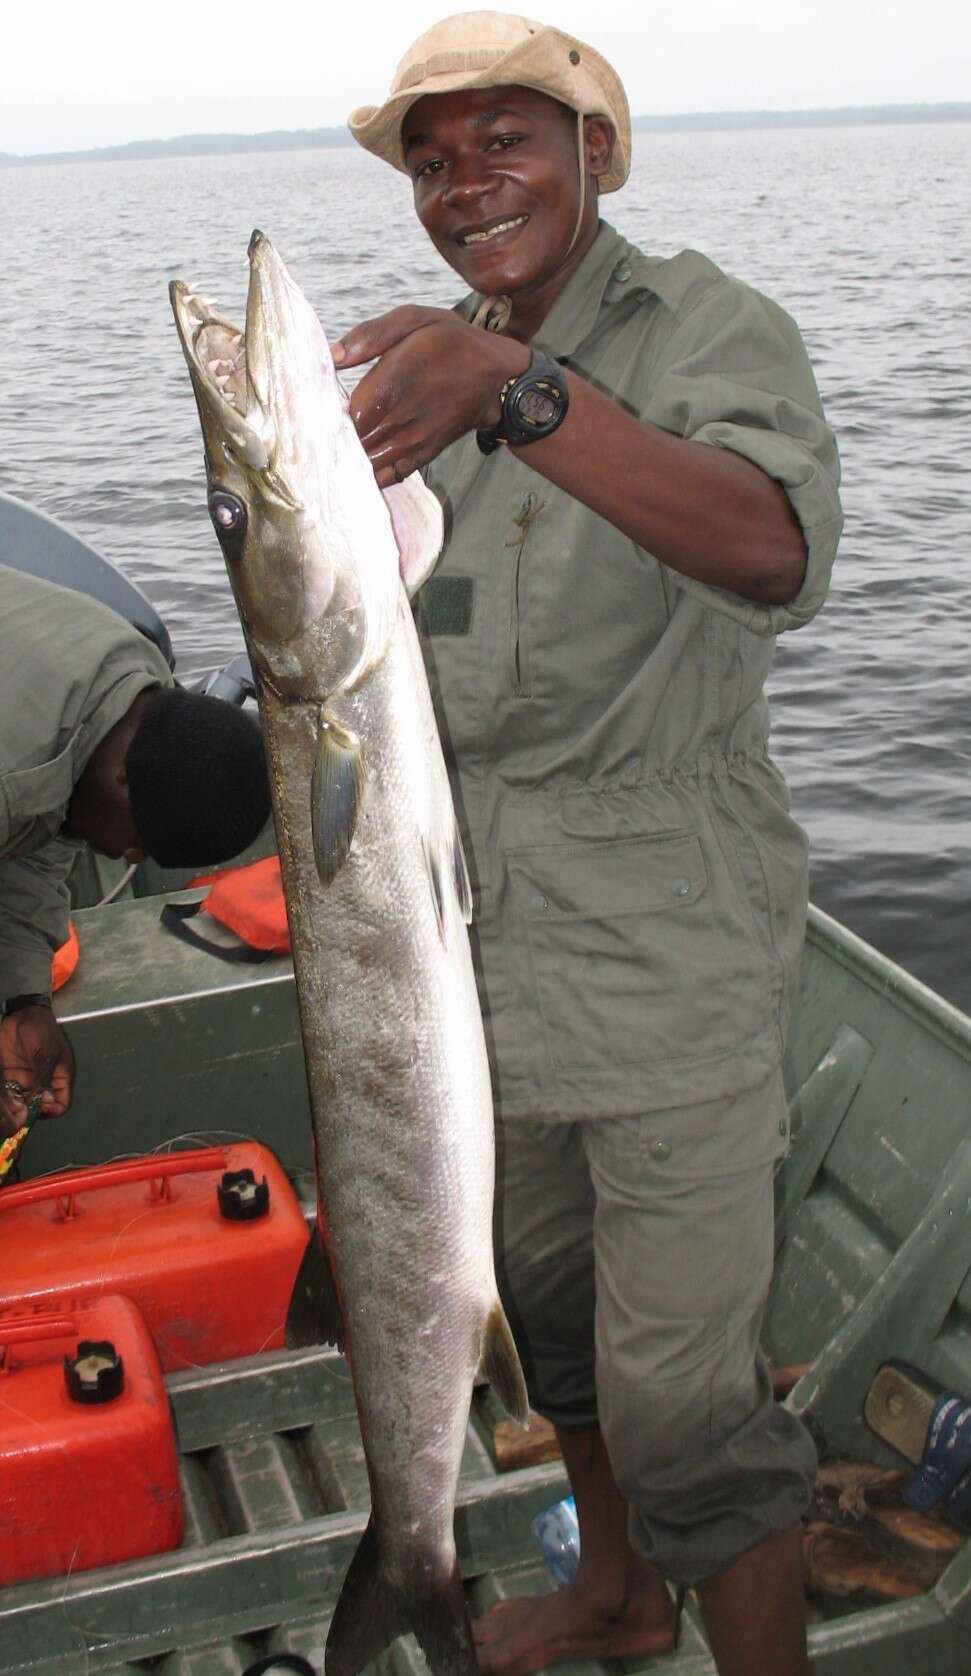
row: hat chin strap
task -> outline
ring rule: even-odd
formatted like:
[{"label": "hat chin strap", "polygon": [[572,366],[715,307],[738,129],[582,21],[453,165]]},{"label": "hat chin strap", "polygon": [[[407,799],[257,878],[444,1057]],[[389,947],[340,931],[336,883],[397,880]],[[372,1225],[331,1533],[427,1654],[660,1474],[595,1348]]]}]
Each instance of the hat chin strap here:
[{"label": "hat chin strap", "polygon": [[[502,332],[508,324],[512,313],[512,298],[507,295],[485,297],[475,311],[471,324],[493,332]],[[577,110],[577,144],[580,192],[577,218],[572,236],[564,260],[568,258],[575,246],[579,237],[584,217],[586,200],[586,175],[584,151],[584,114]]]},{"label": "hat chin strap", "polygon": [[577,146],[580,194],[577,218],[572,238],[566,254],[567,258],[577,243],[580,233],[585,211],[586,193],[585,145],[584,124],[584,113],[577,111]]}]

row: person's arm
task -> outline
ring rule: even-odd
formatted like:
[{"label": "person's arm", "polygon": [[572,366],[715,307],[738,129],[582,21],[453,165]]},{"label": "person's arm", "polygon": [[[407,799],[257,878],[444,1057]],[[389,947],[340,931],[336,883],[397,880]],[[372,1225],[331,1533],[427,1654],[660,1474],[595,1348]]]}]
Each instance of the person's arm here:
[{"label": "person's arm", "polygon": [[[41,1116],[60,1116],[70,1105],[75,1063],[70,1045],[50,1006],[52,954],[68,934],[69,898],[66,881],[77,852],[77,845],[54,839],[34,854],[0,860],[0,1003],[15,1002],[14,1010],[0,1015],[0,1133],[9,1134],[23,1124],[32,1097],[44,1090]],[[37,996],[38,1000],[23,1006],[20,998]]]},{"label": "person's arm", "polygon": [[[756,464],[725,447],[710,447],[641,420],[581,377],[567,373],[571,408],[556,433],[517,451],[537,471],[595,511],[680,574],[767,606],[789,603],[800,592],[808,547],[785,489]],[[483,332],[445,310],[402,308],[352,329],[334,349],[339,368],[381,357],[351,395],[351,414],[382,487],[428,463],[449,443],[466,432],[496,423],[501,385],[529,365],[530,349],[516,340]]]}]

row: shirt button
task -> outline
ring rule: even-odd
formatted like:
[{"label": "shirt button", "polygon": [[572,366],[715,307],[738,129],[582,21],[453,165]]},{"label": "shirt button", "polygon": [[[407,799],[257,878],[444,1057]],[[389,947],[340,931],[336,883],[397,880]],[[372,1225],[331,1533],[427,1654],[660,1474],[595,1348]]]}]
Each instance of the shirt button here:
[{"label": "shirt button", "polygon": [[531,896],[529,905],[533,910],[543,912],[549,907],[549,902],[547,897],[539,892]]},{"label": "shirt button", "polygon": [[679,879],[675,881],[673,888],[673,893],[676,897],[681,898],[687,897],[690,893],[691,886],[689,881],[685,879]]},{"label": "shirt button", "polygon": [[781,1119],[778,1124],[779,1132],[782,1137],[785,1137],[787,1133],[787,1123],[785,1119]]},{"label": "shirt button", "polygon": [[663,1162],[670,1159],[672,1150],[670,1145],[663,1140],[658,1139],[651,1143],[649,1150],[652,1156],[658,1161]]},{"label": "shirt button", "polygon": [[612,276],[614,280],[620,283],[625,283],[630,280],[632,272],[630,265],[626,260],[622,260],[615,268]]}]

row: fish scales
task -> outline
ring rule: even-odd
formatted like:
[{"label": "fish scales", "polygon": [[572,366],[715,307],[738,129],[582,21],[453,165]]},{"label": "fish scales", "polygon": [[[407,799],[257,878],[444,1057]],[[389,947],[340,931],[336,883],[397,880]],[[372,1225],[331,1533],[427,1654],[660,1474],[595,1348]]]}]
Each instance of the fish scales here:
[{"label": "fish scales", "polygon": [[[406,1504],[389,1529],[404,1542],[403,1568],[413,1552],[412,1521],[435,1518],[449,1531],[453,1508],[452,1467],[466,1435],[467,1404],[453,1404],[448,1448],[441,1448],[443,1419],[430,1399],[438,1381],[461,1388],[481,1350],[481,1334],[491,1300],[491,1130],[480,1119],[488,1094],[488,1074],[477,1018],[468,1005],[465,928],[455,956],[444,956],[423,858],[409,814],[409,787],[394,736],[403,726],[413,737],[421,689],[411,674],[411,612],[403,612],[388,658],[342,710],[361,738],[361,755],[373,765],[355,843],[345,865],[326,889],[318,881],[308,814],[298,792],[309,783],[316,747],[316,715],[303,707],[265,702],[271,777],[288,818],[280,858],[285,871],[303,1035],[313,1097],[313,1123],[332,1252],[341,1281],[362,1429],[375,1471],[375,1504],[388,1484]],[[421,1461],[420,1472],[398,1470],[408,1462],[405,1450]],[[398,1404],[410,1411],[404,1436]],[[429,1461],[437,1451],[443,1465],[436,1471]]]},{"label": "fish scales", "polygon": [[267,239],[253,234],[245,336],[178,281],[170,293],[204,434],[210,513],[223,548],[257,682],[290,928],[317,1160],[319,1223],[298,1277],[288,1330],[296,1342],[328,1336],[347,1348],[371,1488],[371,1518],[344,1583],[328,1639],[327,1676],[352,1676],[399,1634],[413,1629],[436,1676],[472,1676],[476,1665],[454,1549],[454,1502],[474,1379],[485,1372],[518,1419],[528,1413],[522,1375],[496,1291],[491,1239],[494,1151],[489,1073],[466,929],[468,893],[447,778],[413,620],[399,572],[413,588],[430,572],[441,540],[441,512],[417,477],[381,497],[355,433],[319,322]]}]

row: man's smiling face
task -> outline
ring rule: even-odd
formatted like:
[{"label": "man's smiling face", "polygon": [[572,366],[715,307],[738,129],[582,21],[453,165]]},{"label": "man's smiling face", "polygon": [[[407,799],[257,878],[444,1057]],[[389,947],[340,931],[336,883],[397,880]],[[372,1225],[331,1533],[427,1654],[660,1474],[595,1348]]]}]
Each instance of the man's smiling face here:
[{"label": "man's smiling face", "polygon": [[[580,204],[577,116],[572,110],[546,95],[527,88],[510,86],[427,95],[410,108],[402,124],[402,138],[412,178],[417,215],[440,253],[472,289],[489,295],[531,290],[549,293],[547,308],[597,234],[596,190],[588,190],[580,234],[572,245]],[[611,130],[601,119],[589,119],[586,152],[596,151],[590,173],[601,173],[600,152],[609,159]]]}]

